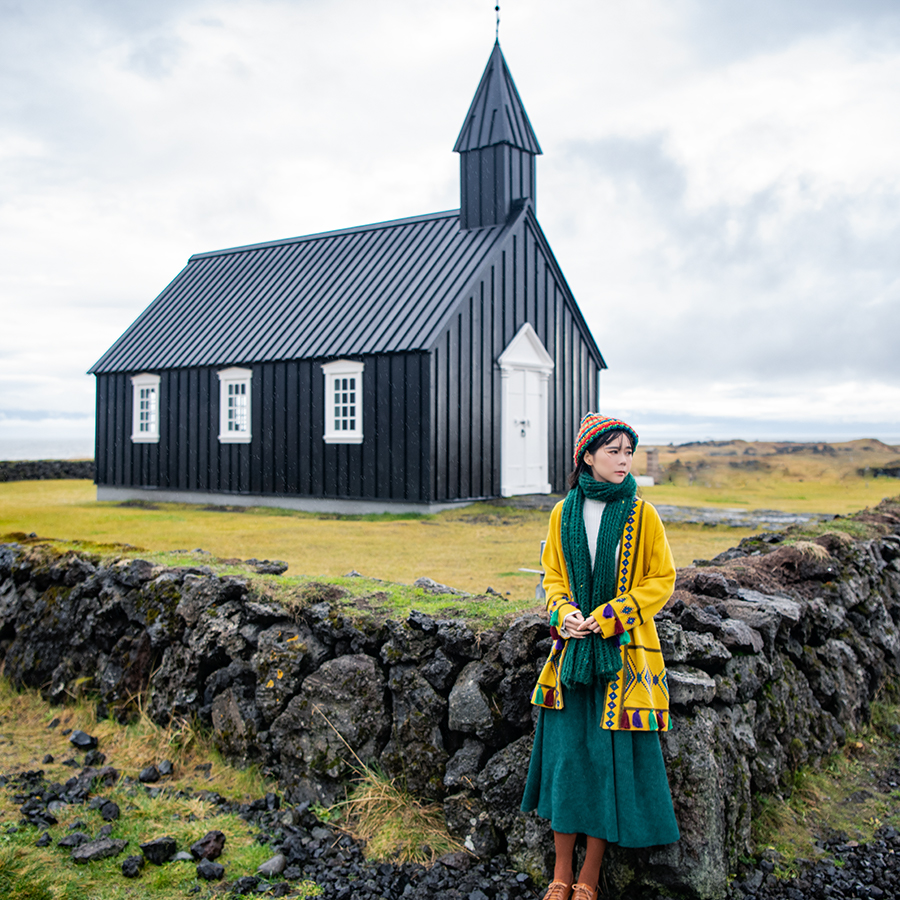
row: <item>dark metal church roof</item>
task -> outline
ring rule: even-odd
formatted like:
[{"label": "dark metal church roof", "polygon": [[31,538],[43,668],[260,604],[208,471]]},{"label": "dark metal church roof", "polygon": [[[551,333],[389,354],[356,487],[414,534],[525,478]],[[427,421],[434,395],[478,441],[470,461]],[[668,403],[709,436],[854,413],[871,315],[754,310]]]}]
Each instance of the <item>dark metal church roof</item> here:
[{"label": "dark metal church roof", "polygon": [[99,373],[217,365],[427,349],[457,300],[518,216],[506,225],[465,231],[459,228],[457,210],[191,256],[187,265],[89,371]]},{"label": "dark metal church roof", "polygon": [[495,42],[492,53],[477,90],[454,148],[454,152],[464,152],[504,143],[536,155],[542,153],[539,145],[500,48],[499,42]]}]

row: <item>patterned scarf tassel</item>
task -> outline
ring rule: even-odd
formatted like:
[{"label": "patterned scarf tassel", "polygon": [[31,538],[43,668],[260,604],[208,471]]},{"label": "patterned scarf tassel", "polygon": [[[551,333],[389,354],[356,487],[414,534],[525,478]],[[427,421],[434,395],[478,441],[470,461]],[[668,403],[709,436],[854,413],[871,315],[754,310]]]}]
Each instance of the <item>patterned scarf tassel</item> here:
[{"label": "patterned scarf tassel", "polygon": [[654,714],[651,710],[648,715],[649,731],[658,731],[659,727],[658,722],[658,714]]},{"label": "patterned scarf tassel", "polygon": [[665,730],[666,726],[665,717],[664,712],[658,711],[656,715],[659,730]]},{"label": "patterned scarf tassel", "polygon": [[620,716],[619,727],[622,730],[630,730],[631,728],[630,720],[627,711],[623,709]]},{"label": "patterned scarf tassel", "polygon": [[641,729],[643,726],[642,719],[639,711],[635,711],[632,718],[632,723],[635,728]]}]

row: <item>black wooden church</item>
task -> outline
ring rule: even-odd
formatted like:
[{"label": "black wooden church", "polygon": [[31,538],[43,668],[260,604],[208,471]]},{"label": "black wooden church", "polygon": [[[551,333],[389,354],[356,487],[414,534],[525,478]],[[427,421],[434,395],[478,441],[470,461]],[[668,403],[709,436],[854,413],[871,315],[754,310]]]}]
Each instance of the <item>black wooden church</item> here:
[{"label": "black wooden church", "polygon": [[474,499],[563,490],[580,416],[598,405],[599,371],[606,366],[539,225],[535,213],[535,157],[542,153],[501,51],[496,43],[453,151],[460,153],[461,207],[456,210],[194,255],[188,264],[90,370],[97,377],[96,472],[99,499],[156,499],[346,511],[427,511]]}]

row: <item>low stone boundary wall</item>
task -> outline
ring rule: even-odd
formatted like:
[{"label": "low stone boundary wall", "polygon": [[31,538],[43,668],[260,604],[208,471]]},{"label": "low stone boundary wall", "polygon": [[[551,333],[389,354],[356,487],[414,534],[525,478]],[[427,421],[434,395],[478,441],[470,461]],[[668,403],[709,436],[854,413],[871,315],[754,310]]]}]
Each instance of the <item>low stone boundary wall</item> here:
[{"label": "low stone boundary wall", "polygon": [[25,460],[21,461],[0,461],[0,482],[28,480],[72,479],[88,479],[93,480],[95,476],[95,466],[93,460]]},{"label": "low stone boundary wall", "polygon": [[[523,616],[504,629],[475,634],[462,620],[436,620],[416,612],[403,622],[346,617],[339,610],[333,584],[304,587],[302,609],[261,599],[242,577],[219,577],[206,567],[166,568],[128,559],[105,567],[78,555],[54,556],[46,546],[0,545],[0,650],[5,674],[17,684],[38,687],[57,702],[89,677],[104,714],[119,715],[130,700],[149,687],[149,712],[158,722],[195,714],[214,729],[223,751],[233,760],[259,762],[280,781],[288,800],[330,803],[341,795],[355,764],[343,743],[422,795],[442,801],[449,825],[479,857],[506,852],[514,865],[537,875],[548,872],[553,844],[546,822],[518,811],[532,741],[534,714],[527,697],[550,645],[544,616]],[[892,530],[878,540],[856,541],[837,533],[790,546],[747,539],[721,566],[681,569],[672,602],[656,617],[669,668],[674,730],[661,737],[682,839],[669,847],[610,852],[610,879],[615,892],[640,882],[707,898],[722,897],[740,855],[749,853],[753,794],[780,792],[790,770],[833,751],[866,717],[875,692],[900,677],[900,507],[886,502],[873,515]]]}]

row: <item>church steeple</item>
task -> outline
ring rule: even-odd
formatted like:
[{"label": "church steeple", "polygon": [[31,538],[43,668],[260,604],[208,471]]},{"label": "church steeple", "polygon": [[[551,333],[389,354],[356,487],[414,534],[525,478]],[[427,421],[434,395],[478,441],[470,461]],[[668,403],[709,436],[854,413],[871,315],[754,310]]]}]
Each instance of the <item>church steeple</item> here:
[{"label": "church steeple", "polygon": [[542,152],[503,56],[499,42],[495,42],[491,55],[454,148],[460,155],[461,189],[460,228],[472,229],[505,222],[515,202],[527,199],[535,200],[535,156]]}]

